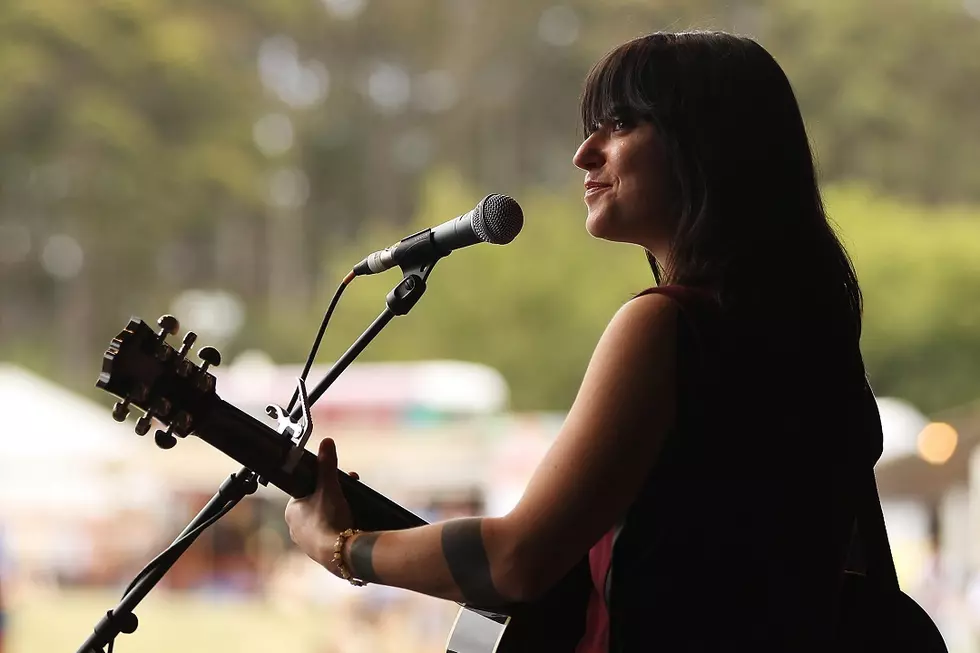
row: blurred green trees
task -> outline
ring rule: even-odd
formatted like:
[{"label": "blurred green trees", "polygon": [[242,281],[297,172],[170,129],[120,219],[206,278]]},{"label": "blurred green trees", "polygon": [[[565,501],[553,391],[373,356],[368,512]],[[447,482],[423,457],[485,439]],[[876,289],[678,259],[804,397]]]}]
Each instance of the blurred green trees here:
[{"label": "blurred green trees", "polygon": [[839,227],[857,269],[865,298],[865,316],[862,348],[876,394],[909,398],[926,411],[962,404],[980,395],[980,208],[953,205],[943,209],[897,201],[859,187],[837,187],[827,193],[828,208]]},{"label": "blurred green trees", "polygon": [[[754,36],[783,63],[800,97],[834,213],[855,254],[868,299],[865,348],[878,392],[900,394],[930,410],[980,395],[980,332],[976,306],[980,233],[980,168],[974,159],[980,126],[980,25],[965,3],[904,0],[814,3],[804,0],[518,1],[471,0],[311,0],[303,2],[126,0],[73,3],[62,0],[7,0],[0,13],[0,357],[18,360],[84,390],[90,388],[106,343],[132,313],[153,320],[190,289],[223,290],[240,303],[245,322],[221,343],[228,358],[247,347],[262,347],[283,361],[302,358],[339,276],[358,257],[408,232],[466,211],[487,192],[505,192],[522,202],[528,221],[520,238],[506,248],[473,248],[439,263],[423,303],[388,329],[364,356],[376,358],[454,357],[486,361],[506,373],[518,408],[567,407],[598,334],[616,306],[650,280],[640,252],[591,240],[581,227],[580,176],[569,161],[578,142],[577,99],[587,69],[604,51],[627,38],[658,29],[723,28]],[[336,355],[377,313],[395,277],[359,280],[341,305],[324,356]]]}]

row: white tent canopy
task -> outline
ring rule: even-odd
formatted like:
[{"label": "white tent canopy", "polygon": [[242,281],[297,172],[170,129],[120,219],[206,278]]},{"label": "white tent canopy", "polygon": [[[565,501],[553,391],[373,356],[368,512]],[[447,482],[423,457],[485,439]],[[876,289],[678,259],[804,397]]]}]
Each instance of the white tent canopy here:
[{"label": "white tent canopy", "polygon": [[[134,419],[121,425],[111,418],[112,398],[107,394],[105,404],[98,404],[17,366],[0,363],[0,396],[4,409],[0,417],[0,527],[11,556],[28,575],[43,571],[80,569],[86,567],[93,543],[93,528],[103,528],[124,511],[156,509],[164,496],[159,478],[146,472],[146,464],[138,456],[141,443],[133,431]],[[146,546],[137,538],[129,537],[119,541],[115,553],[125,552],[126,547]]]},{"label": "white tent canopy", "polygon": [[4,408],[0,419],[0,518],[19,512],[58,510],[61,514],[79,513],[92,514],[139,502],[154,489],[141,482],[135,464],[138,444],[131,419],[128,426],[112,420],[108,394],[106,406],[101,406],[22,368],[9,364],[0,364],[0,398]]},{"label": "white tent canopy", "polygon": [[9,364],[0,364],[0,396],[4,409],[0,417],[0,465],[42,459],[53,462],[66,459],[77,465],[120,462],[130,457],[134,438],[131,425],[127,427],[114,421],[111,416],[111,401],[102,407],[22,368]]},{"label": "white tent canopy", "polygon": [[[368,362],[351,364],[316,403],[318,409],[336,407],[365,410],[425,408],[433,410],[474,415],[492,415],[506,410],[509,399],[509,389],[503,376],[496,370],[486,365],[456,360],[427,360],[410,362]],[[294,390],[303,367],[294,365],[276,365],[263,352],[251,351],[242,354],[229,366],[214,370],[218,380],[217,392],[223,398],[238,406],[263,406],[275,402],[286,402]],[[308,387],[311,391],[331,367],[326,364],[312,366],[308,378]]]}]

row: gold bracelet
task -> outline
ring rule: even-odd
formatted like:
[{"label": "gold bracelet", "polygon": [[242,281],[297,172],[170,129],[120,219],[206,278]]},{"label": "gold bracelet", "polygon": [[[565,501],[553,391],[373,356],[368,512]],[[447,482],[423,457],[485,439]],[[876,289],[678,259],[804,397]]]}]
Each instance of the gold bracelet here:
[{"label": "gold bracelet", "polygon": [[341,577],[348,581],[352,585],[360,587],[368,584],[365,581],[354,578],[343,559],[343,547],[347,540],[354,535],[363,531],[349,528],[338,534],[334,547],[333,560],[336,564]]}]

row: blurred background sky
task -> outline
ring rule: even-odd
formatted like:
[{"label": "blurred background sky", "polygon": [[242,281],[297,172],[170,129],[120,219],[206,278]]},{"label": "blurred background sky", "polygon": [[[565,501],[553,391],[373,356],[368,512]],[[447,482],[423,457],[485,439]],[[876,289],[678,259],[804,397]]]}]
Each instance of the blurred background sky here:
[{"label": "blurred background sky", "polygon": [[[467,249],[438,263],[420,305],[391,324],[362,356],[342,398],[325,399],[319,418],[337,423],[342,468],[346,451],[380,487],[434,517],[504,509],[572,401],[595,341],[618,305],[652,282],[641,251],[592,240],[585,231],[581,173],[570,162],[579,141],[578,99],[587,70],[603,53],[626,39],[656,30],[725,29],[753,37],[774,54],[794,84],[813,143],[829,211],[855,261],[867,305],[862,350],[892,438],[889,476],[881,478],[891,527],[911,533],[904,579],[940,621],[954,651],[980,651],[980,463],[974,454],[980,428],[980,0],[293,0],[6,0],[0,4],[0,356],[6,420],[0,439],[10,507],[17,491],[38,494],[22,456],[56,434],[67,470],[109,464],[110,491],[143,497],[65,532],[52,505],[87,481],[53,483],[52,498],[27,519],[0,512],[0,596],[8,616],[0,651],[74,650],[132,575],[175,535],[234,466],[189,441],[166,453],[110,421],[110,398],[93,387],[107,344],[133,314],[150,322],[169,312],[225,356],[217,391],[253,406],[288,400],[290,371],[305,358],[323,311],[345,272],[364,255],[415,231],[464,213],[489,192],[508,193],[522,204],[527,224],[514,244]],[[155,651],[150,642],[195,651],[194,634],[246,650],[288,640],[295,652],[355,651],[357,635],[333,636],[324,621],[306,593],[295,592],[280,611],[270,589],[287,564],[315,573],[287,555],[281,525],[282,496],[271,493],[237,509],[241,545],[229,534],[197,548],[220,553],[188,563],[155,608],[125,650]],[[450,606],[395,609],[404,600],[371,588],[353,631],[394,633],[394,641],[444,642]],[[359,279],[344,295],[321,350],[321,362],[337,358],[380,311],[397,275]],[[232,607],[211,592],[218,562],[251,556]],[[78,439],[117,450],[110,461],[83,458]],[[483,400],[450,406],[438,399],[462,388]],[[51,626],[60,612],[71,616],[59,640]],[[95,548],[96,531],[126,550]],[[75,403],[85,406],[58,422],[56,412]],[[398,393],[405,384],[430,388],[417,396]],[[212,460],[191,478],[192,460]],[[91,407],[105,409],[102,434]],[[388,457],[368,454],[372,446],[388,446]],[[384,385],[387,403],[369,396]]]}]

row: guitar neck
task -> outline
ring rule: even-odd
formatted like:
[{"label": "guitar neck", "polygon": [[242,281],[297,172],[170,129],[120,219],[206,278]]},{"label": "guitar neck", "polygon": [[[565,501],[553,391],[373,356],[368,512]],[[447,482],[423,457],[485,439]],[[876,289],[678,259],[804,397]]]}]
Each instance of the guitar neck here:
[{"label": "guitar neck", "polygon": [[[211,395],[208,405],[196,406],[198,418],[191,433],[213,446],[291,496],[301,498],[310,495],[316,487],[318,463],[315,453],[304,450],[292,471],[286,471],[285,466],[294,447],[293,443],[273,429],[215,395]],[[425,520],[361,482],[338,470],[339,481],[343,492],[351,508],[355,528],[368,531],[404,529],[427,524]]]}]

